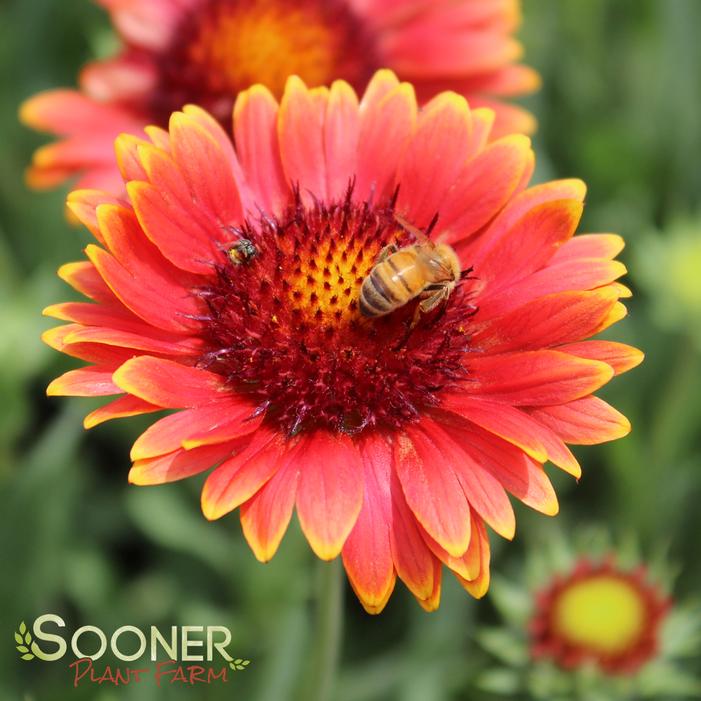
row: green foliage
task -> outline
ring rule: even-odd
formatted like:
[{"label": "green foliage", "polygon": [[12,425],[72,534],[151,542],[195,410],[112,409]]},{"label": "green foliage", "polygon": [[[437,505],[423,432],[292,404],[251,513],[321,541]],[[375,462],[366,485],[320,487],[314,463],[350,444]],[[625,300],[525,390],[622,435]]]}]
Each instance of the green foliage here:
[{"label": "green foliage", "polygon": [[[96,405],[89,400],[47,400],[43,391],[50,378],[78,364],[43,347],[38,335],[52,324],[40,316],[41,307],[73,295],[54,275],[58,264],[79,258],[89,234],[66,223],[62,215],[64,192],[37,194],[25,190],[21,174],[40,138],[15,122],[20,100],[43,88],[72,84],[79,66],[93,55],[110,53],[114,39],[101,12],[88,0],[7,0],[0,4],[0,262],[0,560],[3,572],[0,588],[0,698],[40,701],[147,701],[239,698],[254,701],[284,701],[292,697],[312,645],[309,611],[313,558],[294,524],[275,560],[264,566],[256,562],[244,542],[235,515],[210,524],[200,517],[197,480],[155,489],[127,486],[128,446],[143,425],[133,419],[83,432],[80,417]],[[576,450],[585,470],[580,484],[554,474],[570,541],[585,523],[599,523],[618,539],[632,531],[646,554],[662,544],[679,568],[674,594],[680,600],[699,591],[701,572],[697,534],[701,532],[701,353],[699,349],[698,271],[683,288],[683,304],[678,298],[679,268],[665,266],[676,246],[678,221],[693,218],[701,191],[701,80],[700,4],[697,0],[524,0],[526,61],[542,73],[544,89],[526,102],[539,118],[537,179],[578,176],[590,185],[582,230],[622,232],[628,243],[622,259],[632,267],[635,292],[628,317],[612,335],[643,348],[649,357],[641,368],[613,383],[603,395],[631,418],[634,429],[628,438],[612,445]],[[522,677],[511,667],[523,654],[493,632],[497,608],[513,621],[527,620],[527,583],[516,579],[526,544],[535,542],[553,522],[518,506],[518,539],[502,548],[494,536],[492,601],[473,602],[453,581],[446,581],[441,610],[426,615],[400,587],[380,618],[367,617],[346,587],[343,659],[334,701],[499,700],[521,688]],[[64,614],[73,627],[90,622],[111,631],[121,625],[227,624],[237,654],[230,684],[203,689],[145,683],[123,688],[88,685],[75,688],[64,664],[18,661],[31,655],[31,635],[23,623],[15,632],[11,622],[21,616],[26,623],[48,610]],[[699,648],[684,631],[698,610],[673,618],[671,635],[687,658],[684,674],[659,664],[645,670],[658,698],[671,699],[698,696]],[[560,677],[547,668],[530,674],[528,699],[572,700]],[[576,681],[586,699],[603,699],[586,674]],[[690,246],[698,245],[701,227],[684,229]],[[628,698],[624,681],[617,698]]]}]

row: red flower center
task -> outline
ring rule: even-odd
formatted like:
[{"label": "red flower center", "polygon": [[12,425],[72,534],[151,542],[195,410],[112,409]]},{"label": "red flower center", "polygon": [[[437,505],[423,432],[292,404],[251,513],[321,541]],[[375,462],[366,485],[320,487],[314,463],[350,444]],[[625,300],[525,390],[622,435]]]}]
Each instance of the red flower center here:
[{"label": "red flower center", "polygon": [[246,0],[202,0],[202,5],[185,17],[170,46],[160,58],[160,88],[154,96],[153,112],[165,124],[171,112],[191,101],[205,107],[222,121],[229,121],[235,95],[255,83],[263,83],[279,98],[288,75],[298,75],[310,86],[328,84],[334,79],[344,79],[359,88],[368,80],[377,64],[374,39],[343,0]]},{"label": "red flower center", "polygon": [[385,245],[404,246],[414,242],[395,220],[392,201],[381,206],[353,202],[351,188],[343,201],[305,206],[298,194],[278,219],[262,216],[256,223],[248,223],[235,232],[240,237],[239,244],[223,252],[214,282],[197,292],[209,308],[205,320],[207,347],[200,364],[229,378],[233,390],[244,395],[292,434],[318,425],[353,434],[373,424],[395,428],[418,418],[419,409],[437,405],[439,391],[465,378],[464,355],[468,345],[467,324],[474,310],[463,285],[458,285],[445,304],[413,321],[417,302],[414,298],[385,316],[369,319],[359,312],[360,288]]}]

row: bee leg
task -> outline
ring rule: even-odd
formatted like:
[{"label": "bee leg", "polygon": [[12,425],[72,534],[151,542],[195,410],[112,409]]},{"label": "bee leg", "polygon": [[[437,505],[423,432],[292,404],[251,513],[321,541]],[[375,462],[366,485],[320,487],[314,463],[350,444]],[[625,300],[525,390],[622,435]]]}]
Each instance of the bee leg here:
[{"label": "bee leg", "polygon": [[378,256],[375,264],[379,264],[385,260],[391,255],[399,250],[395,244],[389,244],[382,248]]},{"label": "bee leg", "polygon": [[401,339],[393,348],[394,352],[398,351],[405,346],[413,330],[419,321],[421,314],[420,306],[416,305],[411,321],[406,320],[403,322],[405,329],[405,331]]},{"label": "bee leg", "polygon": [[430,312],[436,308],[442,303],[448,299],[451,290],[446,286],[441,288],[422,301],[417,306],[417,311],[420,313],[425,314]]},{"label": "bee leg", "polygon": [[420,320],[422,315],[430,312],[435,309],[449,298],[450,294],[450,288],[446,286],[439,289],[424,298],[416,305],[411,322],[407,326],[407,330],[399,344],[393,350],[398,350],[406,344],[413,330]]},{"label": "bee leg", "polygon": [[396,352],[402,349],[406,345],[417,322],[419,314],[417,314],[418,306],[416,312],[415,310],[414,317],[411,322],[404,321],[405,331],[402,337],[398,343],[394,346],[392,350]]},{"label": "bee leg", "polygon": [[414,313],[414,319],[412,324],[412,328],[417,324],[421,316],[429,313],[442,305],[441,312],[435,316],[431,323],[433,325],[441,318],[447,307],[446,303],[450,295],[450,288],[446,286],[439,289],[423,299],[417,306]]}]

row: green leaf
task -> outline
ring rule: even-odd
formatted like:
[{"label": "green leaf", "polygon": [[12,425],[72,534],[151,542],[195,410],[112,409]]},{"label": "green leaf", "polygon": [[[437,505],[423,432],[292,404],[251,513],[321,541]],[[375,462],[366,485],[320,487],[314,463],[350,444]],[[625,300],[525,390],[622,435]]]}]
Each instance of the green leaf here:
[{"label": "green leaf", "polygon": [[490,599],[503,617],[509,622],[518,627],[524,626],[532,612],[532,597],[528,589],[511,582],[504,577],[494,577],[490,589]]},{"label": "green leaf", "polygon": [[30,660],[34,659],[34,655],[30,653],[28,653],[21,656],[22,661],[23,660]]},{"label": "green leaf", "polygon": [[22,636],[17,632],[15,632],[14,636],[17,643],[20,644],[23,642]]},{"label": "green leaf", "polygon": [[492,627],[485,628],[477,632],[475,637],[481,646],[501,661],[506,663],[513,667],[521,667],[527,665],[529,658],[528,651],[526,645],[508,629]]},{"label": "green leaf", "polygon": [[20,622],[19,631],[22,635],[23,634],[27,631],[26,625],[24,621]]},{"label": "green leaf", "polygon": [[479,688],[494,694],[504,694],[511,695],[515,694],[519,691],[520,683],[519,675],[516,671],[504,668],[494,668],[486,670],[478,677],[476,682]]},{"label": "green leaf", "polygon": [[16,646],[16,648],[17,650],[23,653],[25,653],[29,652],[29,648],[24,645],[20,645],[22,644]]},{"label": "green leaf", "polygon": [[30,633],[28,632],[27,632],[24,637],[24,640],[27,645],[31,644],[32,640],[32,637]]},{"label": "green leaf", "polygon": [[234,660],[234,664],[236,665],[240,665],[242,662],[243,661],[242,658],[238,658]]}]

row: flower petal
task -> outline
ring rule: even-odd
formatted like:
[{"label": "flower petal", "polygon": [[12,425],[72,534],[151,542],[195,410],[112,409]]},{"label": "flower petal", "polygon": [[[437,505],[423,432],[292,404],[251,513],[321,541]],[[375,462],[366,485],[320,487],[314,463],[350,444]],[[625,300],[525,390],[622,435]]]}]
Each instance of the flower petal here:
[{"label": "flower petal", "polygon": [[[87,228],[100,243],[105,243],[100,229],[96,211],[98,206],[104,204],[124,205],[125,203],[118,198],[104,191],[98,190],[81,189],[72,191],[67,198],[66,204],[71,213]],[[88,262],[84,265],[90,265]]]},{"label": "flower petal", "polygon": [[583,206],[579,200],[557,200],[536,205],[528,211],[497,241],[487,248],[481,247],[485,237],[480,237],[477,248],[473,254],[472,260],[479,283],[492,293],[524,278],[545,265],[559,247],[573,235],[581,217]]},{"label": "flower petal", "polygon": [[117,299],[109,288],[102,279],[95,267],[90,261],[81,261],[62,265],[58,271],[58,276],[73,288],[85,296],[95,301],[107,304],[112,304],[119,303]]},{"label": "flower petal", "polygon": [[[109,318],[105,314],[104,322],[107,326],[98,326],[76,327],[65,338],[66,343],[74,347],[78,344],[99,344],[116,348],[135,350],[150,353],[184,357],[198,355],[201,351],[202,339],[182,337],[173,339],[159,338],[158,330],[151,327],[146,327],[146,332],[130,331],[111,327]],[[95,314],[97,321],[99,315]]]},{"label": "flower petal", "polygon": [[269,561],[275,554],[290,521],[294,507],[299,476],[299,466],[296,460],[290,460],[285,468],[278,470],[275,474],[251,499],[240,507],[240,517],[244,535],[256,558],[263,563]]},{"label": "flower petal", "polygon": [[601,331],[618,299],[618,294],[613,290],[606,288],[597,291],[571,292],[559,293],[536,299],[502,316],[492,319],[479,327],[471,337],[471,343],[485,353],[497,353],[532,350],[551,347],[589,337]]},{"label": "flower petal", "polygon": [[433,539],[427,534],[425,530],[421,529],[421,533],[426,543],[435,556],[445,565],[454,572],[467,579],[475,579],[480,573],[479,540],[476,536],[470,539],[470,544],[467,550],[461,557],[453,557]]},{"label": "flower petal", "polygon": [[395,575],[390,542],[391,506],[390,480],[392,455],[391,449],[384,439],[378,436],[371,435],[362,441],[360,447],[364,470],[364,490],[363,505],[354,527],[344,545],[342,553],[344,565],[351,584],[363,606],[369,613],[379,613],[386,603],[394,587]]},{"label": "flower petal", "polygon": [[456,578],[463,588],[475,598],[480,599],[485,595],[489,587],[490,577],[490,572],[489,568],[490,560],[490,549],[488,537],[484,525],[479,518],[475,518],[475,537],[479,541],[480,549],[480,574],[476,579],[469,581],[456,574]]},{"label": "flower petal", "polygon": [[590,340],[561,346],[559,350],[578,357],[604,362],[611,366],[616,374],[621,374],[639,365],[644,360],[644,353],[638,349],[628,345],[611,341]]},{"label": "flower petal", "polygon": [[357,171],[357,156],[360,122],[358,100],[356,94],[349,84],[344,81],[337,80],[331,86],[324,125],[324,146],[326,159],[327,195],[330,200],[336,200],[343,197]]},{"label": "flower petal", "polygon": [[[156,246],[166,259],[179,268],[194,273],[211,274],[214,262],[221,253],[217,247],[217,241],[223,241],[229,238],[222,227],[212,222],[203,224],[203,216],[192,217],[187,209],[182,206],[179,199],[172,197],[167,185],[163,188],[153,182],[134,181],[127,184],[127,190],[140,224],[150,241]],[[163,183],[159,170],[167,164],[163,162],[167,157],[154,148],[141,150],[142,162],[146,163],[150,175],[156,183]],[[170,184],[179,187],[183,183],[175,176],[169,180]]]},{"label": "flower petal", "polygon": [[[453,93],[442,93],[429,102],[420,112],[416,128],[403,154],[397,173],[396,182],[399,186],[397,209],[420,228],[425,228],[442,206],[447,192],[462,170],[466,160],[471,127],[470,111],[464,98]],[[433,175],[429,178],[425,177],[427,172]]]},{"label": "flower petal", "polygon": [[127,361],[113,374],[113,381],[123,390],[152,404],[165,408],[192,408],[208,404],[224,397],[225,379],[220,375],[185,365],[169,360],[147,356],[140,356]]},{"label": "flower petal", "polygon": [[436,558],[432,555],[420,533],[420,527],[407,503],[395,467],[390,477],[390,490],[392,497],[392,513],[390,533],[390,542],[394,564],[398,575],[417,599],[422,600],[428,599],[435,590],[436,568]]},{"label": "flower petal", "polygon": [[261,428],[253,434],[249,443],[244,449],[215,469],[205,482],[201,496],[202,512],[208,520],[215,520],[230,512],[252,497],[277,471],[284,467],[283,458],[289,460],[290,453],[285,444],[285,439],[278,431]]},{"label": "flower petal", "polygon": [[216,138],[198,122],[197,118],[191,114],[176,112],[170,118],[169,129],[173,156],[190,189],[192,196],[199,206],[209,212],[218,224],[235,224],[241,222],[244,212],[240,193],[227,154]]},{"label": "flower petal", "polygon": [[131,484],[143,486],[169,483],[198,474],[212,467],[229,455],[235,447],[235,443],[225,443],[212,446],[207,446],[187,451],[182,449],[177,450],[171,453],[153,458],[136,461],[130,470],[128,479]]},{"label": "flower petal", "polygon": [[489,251],[500,239],[511,231],[515,225],[527,215],[531,210],[536,209],[542,205],[559,201],[568,201],[583,202],[586,192],[586,185],[580,180],[573,179],[569,180],[552,181],[532,187],[520,193],[510,201],[480,237],[479,248],[482,252]]},{"label": "flower petal", "polygon": [[293,76],[288,79],[278,114],[278,132],[283,170],[288,183],[299,187],[306,201],[308,191],[319,199],[327,199],[327,169],[324,154],[324,126],[326,105],[314,98],[314,90],[308,90],[300,78]]},{"label": "flower petal", "polygon": [[165,417],[153,424],[137,439],[132,448],[131,458],[134,462],[167,454],[184,447],[190,449],[205,445],[227,442],[255,432],[261,420],[248,420],[251,415],[251,408],[232,401],[227,403],[223,401],[209,406],[183,410]]},{"label": "flower petal", "polygon": [[470,358],[468,366],[475,381],[469,385],[471,393],[483,395],[494,400],[511,404],[532,406],[561,404],[591,394],[609,381],[613,375],[611,367],[599,361],[587,360],[554,350],[539,350],[493,356],[487,356]]},{"label": "flower petal", "polygon": [[149,143],[143,139],[131,134],[123,134],[118,136],[115,142],[115,149],[117,164],[121,174],[125,182],[132,180],[141,180],[145,179],[145,172],[138,157],[138,149],[140,145]]},{"label": "flower petal", "polygon": [[449,433],[444,426],[425,419],[421,424],[430,427],[431,436],[437,450],[436,454],[442,458],[441,463],[444,470],[448,465],[456,476],[471,508],[498,533],[508,539],[512,539],[515,532],[515,517],[510,502],[502,485],[469,454],[465,450],[459,437]]},{"label": "flower petal", "polygon": [[335,435],[325,431],[319,431],[303,439],[304,447],[299,449],[305,460],[301,471],[296,500],[297,511],[301,527],[315,554],[322,559],[329,560],[338,555],[355,523],[363,503],[363,462],[357,448],[349,438],[342,434]]},{"label": "flower petal", "polygon": [[400,32],[381,36],[381,49],[383,54],[398,73],[416,78],[429,78],[437,74],[455,77],[468,73],[476,73],[495,69],[518,58],[521,52],[518,42],[498,32],[481,31],[455,32],[427,32],[422,23],[416,22]]},{"label": "flower petal", "polygon": [[470,397],[463,394],[457,395],[447,395],[442,398],[441,407],[458,415],[513,444],[537,461],[544,462],[547,458],[547,453],[544,447],[533,431],[533,422],[527,414],[503,403],[493,402],[481,397]]},{"label": "flower petal", "polygon": [[268,89],[261,85],[256,85],[238,95],[234,109],[234,133],[237,153],[247,180],[257,203],[264,211],[277,214],[281,211],[289,195],[289,189],[283,172],[277,128],[278,103]]},{"label": "flower petal", "polygon": [[[504,314],[541,297],[559,292],[591,290],[606,286],[626,273],[626,268],[621,262],[598,259],[575,259],[562,262],[551,262],[548,266],[517,282],[504,288],[495,289],[493,295],[489,289],[484,290],[477,301],[481,318],[488,319],[498,315]],[[621,291],[617,288],[618,297],[622,296]]]},{"label": "flower petal", "polygon": [[86,416],[83,423],[85,429],[90,429],[106,421],[117,418],[121,418],[160,411],[161,407],[150,404],[136,397],[125,395],[93,411]]},{"label": "flower petal", "polygon": [[530,410],[531,416],[550,428],[567,443],[582,445],[592,445],[621,438],[628,434],[631,429],[630,423],[626,417],[604,401],[594,396],[589,396],[569,403],[550,407],[542,407]]},{"label": "flower petal", "polygon": [[112,382],[113,367],[97,366],[90,366],[66,372],[52,381],[46,389],[47,396],[104,396],[121,394],[122,390]]},{"label": "flower petal", "polygon": [[20,109],[20,120],[26,125],[38,130],[66,136],[79,133],[101,131],[116,135],[121,130],[119,126],[115,129],[116,121],[120,125],[126,122],[135,121],[124,111],[113,105],[105,104],[89,98],[74,90],[56,89],[39,93],[23,103]]},{"label": "flower petal", "polygon": [[621,236],[614,234],[579,234],[561,246],[553,257],[553,263],[579,259],[601,259],[610,260],[614,258],[623,250],[625,243]]},{"label": "flower petal", "polygon": [[110,254],[97,246],[89,245],[86,249],[86,254],[110,289],[128,309],[145,321],[160,329],[181,332],[189,328],[184,322],[186,315],[191,314],[197,310],[188,304],[186,295],[181,294],[179,298],[168,297],[164,292],[144,283],[148,278],[137,278]]},{"label": "flower petal", "polygon": [[374,195],[379,200],[388,195],[395,181],[397,157],[403,152],[416,123],[418,109],[413,87],[406,83],[402,83],[384,95],[379,89],[367,92],[360,105],[360,127],[358,165],[355,194],[358,199],[365,200]]},{"label": "flower petal", "polygon": [[465,451],[471,454],[478,463],[495,477],[505,489],[525,504],[547,515],[555,515],[558,511],[558,501],[554,490],[541,464],[525,454],[516,447],[497,438],[489,432],[477,428],[465,430],[460,435],[460,443]]},{"label": "flower petal", "polygon": [[446,550],[455,557],[461,556],[467,549],[470,539],[470,528],[469,507],[452,463],[442,451],[437,441],[425,431],[410,427],[405,434],[399,434],[394,441],[394,463],[407,503],[423,528]]},{"label": "flower petal", "polygon": [[498,140],[482,151],[464,167],[462,173],[450,189],[440,209],[440,232],[439,240],[449,243],[456,243],[483,226],[500,211],[513,195],[526,169],[531,153],[530,140],[524,136],[513,135]]},{"label": "flower petal", "polygon": [[432,612],[438,609],[440,602],[442,582],[442,569],[440,561],[434,558],[433,563],[434,574],[433,572],[433,588],[429,596],[423,599],[417,598],[418,602],[425,611]]}]

